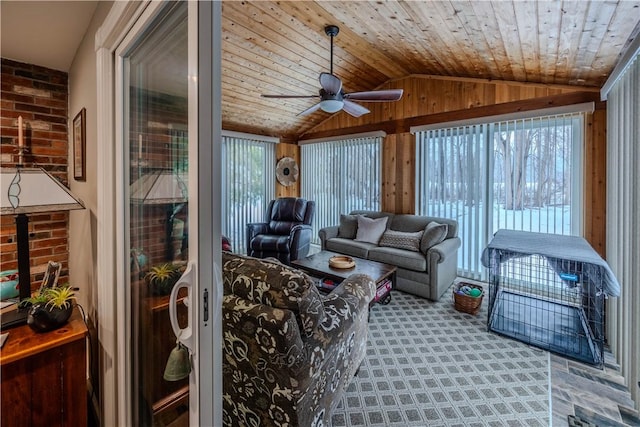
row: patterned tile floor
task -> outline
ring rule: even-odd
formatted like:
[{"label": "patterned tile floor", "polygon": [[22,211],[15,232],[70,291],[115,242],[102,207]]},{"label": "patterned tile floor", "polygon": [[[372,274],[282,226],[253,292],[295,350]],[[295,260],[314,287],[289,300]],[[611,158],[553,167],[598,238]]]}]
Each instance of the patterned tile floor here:
[{"label": "patterned tile floor", "polygon": [[601,427],[626,426],[640,426],[640,417],[633,409],[633,402],[615,361],[611,353],[605,353],[605,366],[603,370],[553,354],[551,356],[552,419],[554,427],[562,427],[569,426],[568,415],[574,415],[584,422]]}]

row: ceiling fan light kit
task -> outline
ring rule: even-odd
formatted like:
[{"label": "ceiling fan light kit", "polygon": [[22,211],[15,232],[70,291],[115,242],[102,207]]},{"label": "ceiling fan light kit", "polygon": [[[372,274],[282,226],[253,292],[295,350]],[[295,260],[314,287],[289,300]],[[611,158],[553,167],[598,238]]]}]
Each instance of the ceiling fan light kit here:
[{"label": "ceiling fan light kit", "polygon": [[322,72],[319,77],[320,86],[319,95],[261,95],[265,98],[320,98],[319,102],[298,114],[298,116],[304,116],[312,113],[320,109],[328,113],[335,113],[342,110],[355,117],[359,117],[370,112],[368,109],[352,101],[376,102],[397,101],[402,97],[403,89],[396,89],[345,93],[342,89],[342,83],[340,79],[333,74],[333,39],[339,32],[339,27],[332,25],[325,26],[325,33],[331,38],[330,65],[330,73]]},{"label": "ceiling fan light kit", "polygon": [[339,111],[343,108],[344,102],[340,100],[330,99],[325,99],[320,102],[320,108],[324,111],[328,113],[334,113]]}]

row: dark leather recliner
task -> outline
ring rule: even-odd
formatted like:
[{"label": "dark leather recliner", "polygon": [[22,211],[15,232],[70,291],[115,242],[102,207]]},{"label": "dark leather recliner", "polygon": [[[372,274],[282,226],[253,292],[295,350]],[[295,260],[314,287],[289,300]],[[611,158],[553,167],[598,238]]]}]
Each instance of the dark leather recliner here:
[{"label": "dark leather recliner", "polygon": [[306,257],[309,251],[312,234],[311,225],[315,210],[315,202],[299,198],[288,197],[271,200],[265,215],[265,223],[251,223],[247,224],[246,244],[248,256],[259,258],[273,257],[288,265],[293,260]]}]

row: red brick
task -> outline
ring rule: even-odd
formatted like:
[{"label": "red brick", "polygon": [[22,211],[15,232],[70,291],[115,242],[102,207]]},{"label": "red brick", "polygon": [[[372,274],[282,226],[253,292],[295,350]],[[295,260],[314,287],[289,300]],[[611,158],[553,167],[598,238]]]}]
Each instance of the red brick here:
[{"label": "red brick", "polygon": [[[2,59],[0,84],[1,88],[2,109],[0,123],[0,135],[2,135],[2,153],[14,154],[17,142],[16,118],[22,116],[26,124],[25,136],[27,144],[31,151],[25,158],[26,165],[37,164],[45,168],[63,183],[67,183],[68,153],[68,134],[67,123],[69,116],[67,108],[68,96],[68,77],[67,73],[38,66]],[[49,259],[61,262],[66,272],[68,261],[68,212],[42,214],[30,216],[30,244],[31,266],[45,265]],[[17,266],[15,243],[15,223],[13,215],[2,216],[0,227],[3,266]],[[15,86],[37,89],[48,96],[37,96],[15,92]],[[48,130],[34,129],[31,124],[36,119],[48,124]],[[2,166],[15,166],[14,162]],[[13,155],[13,161],[17,161],[17,155]],[[35,277],[32,273],[32,284]]]}]

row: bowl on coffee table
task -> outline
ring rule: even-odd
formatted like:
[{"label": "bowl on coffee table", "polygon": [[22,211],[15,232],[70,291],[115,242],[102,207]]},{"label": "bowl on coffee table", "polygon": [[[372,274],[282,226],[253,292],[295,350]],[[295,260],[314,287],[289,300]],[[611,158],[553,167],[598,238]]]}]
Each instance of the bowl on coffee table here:
[{"label": "bowl on coffee table", "polygon": [[340,256],[332,256],[329,260],[329,266],[334,268],[341,269],[347,269],[355,267],[355,262],[353,258],[346,256],[338,255]]}]

